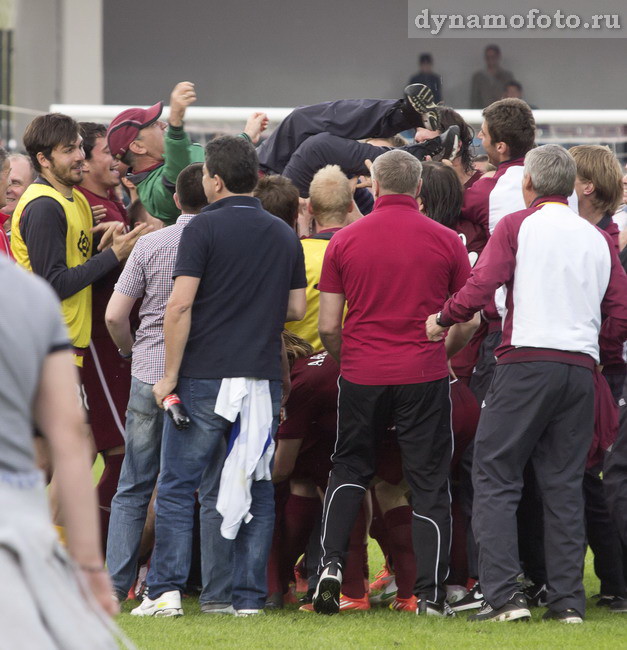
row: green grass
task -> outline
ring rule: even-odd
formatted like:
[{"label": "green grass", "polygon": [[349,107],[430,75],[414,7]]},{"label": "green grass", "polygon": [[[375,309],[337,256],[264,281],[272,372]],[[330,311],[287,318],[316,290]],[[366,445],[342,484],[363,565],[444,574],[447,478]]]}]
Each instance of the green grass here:
[{"label": "green grass", "polygon": [[[627,615],[613,614],[589,601],[586,621],[582,626],[540,621],[544,609],[535,610],[531,623],[469,624],[465,615],[445,620],[390,611],[384,608],[358,613],[346,612],[331,618],[298,611],[296,605],[290,605],[285,610],[250,619],[201,614],[197,599],[184,599],[185,616],[176,619],[136,618],[128,614],[137,603],[133,601],[122,604],[122,613],[117,620],[119,626],[141,650],[214,648],[271,649],[359,649],[418,648],[443,650],[499,648],[532,650],[545,649],[577,648],[618,650],[627,647]],[[594,575],[589,554],[586,569],[586,591],[590,595],[598,592],[598,581]],[[378,546],[370,542],[370,566],[373,573],[381,567],[382,559]]]},{"label": "green grass", "polygon": [[[183,604],[185,615],[178,619],[138,618],[130,616],[129,611],[139,603],[132,601],[123,603],[122,612],[117,619],[118,626],[140,650],[186,650],[212,648],[315,650],[322,648],[348,650],[410,648],[446,650],[467,650],[492,648],[532,650],[584,648],[588,650],[620,650],[627,647],[627,614],[612,614],[605,609],[597,607],[593,598],[588,601],[587,618],[582,626],[540,621],[544,609],[534,610],[531,623],[469,624],[464,613],[455,619],[441,620],[377,608],[361,613],[346,612],[337,616],[327,617],[298,611],[296,604],[288,606],[283,611],[268,613],[264,617],[242,618],[200,614],[197,598],[186,598]],[[585,585],[588,596],[599,592],[599,584],[592,567],[592,556],[589,552],[586,561]],[[379,547],[372,540],[369,547],[371,578],[381,568],[383,561]],[[94,478],[96,482],[102,471],[102,462],[99,456],[94,465]]]}]

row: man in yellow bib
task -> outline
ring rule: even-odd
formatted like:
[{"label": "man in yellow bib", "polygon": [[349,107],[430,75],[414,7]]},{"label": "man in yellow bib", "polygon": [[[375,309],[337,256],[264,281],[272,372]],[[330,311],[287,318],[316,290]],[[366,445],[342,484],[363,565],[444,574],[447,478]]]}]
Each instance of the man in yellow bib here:
[{"label": "man in yellow bib", "polygon": [[318,331],[318,322],[320,295],[317,287],[320,277],[325,252],[330,240],[335,233],[347,224],[354,209],[353,196],[353,189],[348,178],[337,165],[327,165],[315,174],[309,187],[308,213],[315,223],[315,233],[301,240],[305,261],[307,284],[306,294],[307,302],[306,316],[300,321],[287,322],[285,327],[305,340],[313,346],[315,353],[324,350]]},{"label": "man in yellow bib", "polygon": [[128,257],[137,239],[147,227],[143,224],[126,234],[121,227],[111,230],[112,247],[93,255],[93,216],[87,200],[75,187],[82,181],[84,153],[77,123],[70,117],[56,113],[39,116],[29,124],[24,134],[23,142],[38,175],[19,200],[12,217],[12,251],[18,264],[46,279],[61,299],[63,314],[75,352],[76,365],[82,367],[82,358],[91,338],[91,283],[105,275]]}]

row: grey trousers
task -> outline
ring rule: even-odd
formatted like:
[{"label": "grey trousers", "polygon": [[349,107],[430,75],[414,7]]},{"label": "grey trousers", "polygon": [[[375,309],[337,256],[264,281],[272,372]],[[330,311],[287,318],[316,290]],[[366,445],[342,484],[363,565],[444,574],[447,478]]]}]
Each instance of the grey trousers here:
[{"label": "grey trousers", "polygon": [[516,578],[520,571],[516,514],[522,490],[524,465],[531,459],[544,504],[544,541],[548,588],[548,606],[557,612],[572,607],[583,616],[585,612],[585,595],[582,582],[585,547],[584,510],[582,484],[587,454],[592,439],[594,418],[594,393],[592,372],[586,368],[551,362],[529,362],[498,365],[483,407],[475,441],[473,472],[474,501],[473,510],[473,531],[479,547],[479,578],[484,596],[492,607],[500,609],[520,586]]}]

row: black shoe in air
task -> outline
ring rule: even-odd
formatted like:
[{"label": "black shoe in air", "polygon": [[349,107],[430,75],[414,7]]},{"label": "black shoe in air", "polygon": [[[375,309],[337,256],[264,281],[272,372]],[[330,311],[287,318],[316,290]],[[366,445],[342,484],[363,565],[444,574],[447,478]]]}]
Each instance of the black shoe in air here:
[{"label": "black shoe in air", "polygon": [[407,118],[413,121],[418,117],[419,123],[414,126],[424,126],[424,128],[434,131],[440,129],[440,122],[436,104],[431,89],[423,84],[409,84],[404,90],[404,99],[402,100],[401,109]]},{"label": "black shoe in air", "polygon": [[452,160],[459,154],[460,148],[460,131],[458,125],[453,125],[440,135],[428,140],[418,143],[413,143],[400,148],[406,151],[415,157],[419,160],[424,160],[426,156],[430,156],[432,160],[439,161],[445,159]]},{"label": "black shoe in air", "polygon": [[458,125],[452,125],[437,138],[435,138],[440,140],[442,148],[440,152],[434,156],[432,156],[434,160],[440,161],[445,159],[452,161],[459,153],[461,148],[460,141],[460,130]]}]

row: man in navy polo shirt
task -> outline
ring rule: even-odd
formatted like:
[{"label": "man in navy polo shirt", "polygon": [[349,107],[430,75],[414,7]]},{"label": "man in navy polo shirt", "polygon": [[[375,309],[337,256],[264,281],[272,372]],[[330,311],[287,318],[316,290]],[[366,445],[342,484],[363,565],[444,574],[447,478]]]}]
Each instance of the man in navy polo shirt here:
[{"label": "man in navy polo shirt", "polygon": [[[149,596],[132,614],[138,615],[182,615],[180,598],[189,572],[195,490],[200,487],[202,554],[214,551],[202,544],[209,526],[215,525],[222,495],[222,483],[216,504],[216,488],[225,460],[225,435],[232,423],[217,412],[224,396],[224,385],[234,386],[236,379],[251,385],[250,391],[266,391],[270,423],[265,435],[276,431],[281,400],[281,334],[285,320],[298,320],[304,317],[306,280],[302,248],[296,234],[286,223],[263,210],[260,201],[252,196],[258,177],[258,160],[254,147],[242,138],[224,136],[206,145],[203,186],[210,205],[188,224],[182,234],[174,273],[175,281],[164,319],[166,359],[164,376],[152,389],[159,406],[175,389],[191,420],[188,430],[178,431],[167,417],[162,440],[162,463],[156,505],[156,542],[147,579]],[[233,520],[231,509],[223,510],[222,534],[233,539],[233,603],[206,603],[205,612],[220,611],[245,615],[262,611],[266,596],[266,567],[274,523],[274,494],[269,475],[267,480],[251,480],[249,492],[250,506],[241,520]],[[246,415],[242,408],[238,450],[243,437]],[[228,502],[239,511],[241,503]]]},{"label": "man in navy polo shirt", "polygon": [[[419,614],[445,616],[453,614],[445,602],[444,580],[447,574],[451,524],[448,478],[452,451],[452,438],[447,358],[464,344],[468,330],[454,330],[445,344],[432,345],[421,330],[432,304],[462,288],[470,272],[468,255],[457,233],[420,214],[416,201],[421,187],[422,164],[407,152],[394,149],[375,159],[371,170],[376,201],[373,212],[334,234],[326,252],[319,284],[320,294],[319,330],[323,345],[340,363],[338,434],[325,501],[323,522],[321,572],[313,603],[317,613],[338,613],[340,588],[350,532],[376,467],[377,448],[389,423],[393,420],[402,454],[405,477],[412,491],[412,533],[417,561],[416,593]],[[345,302],[349,307],[342,326]]]}]

